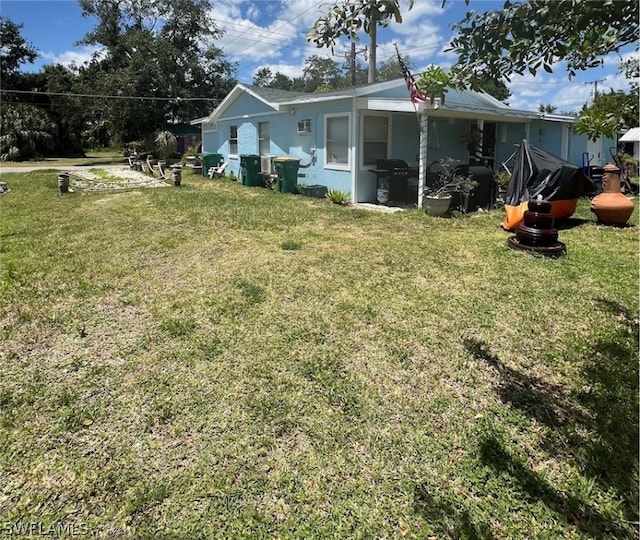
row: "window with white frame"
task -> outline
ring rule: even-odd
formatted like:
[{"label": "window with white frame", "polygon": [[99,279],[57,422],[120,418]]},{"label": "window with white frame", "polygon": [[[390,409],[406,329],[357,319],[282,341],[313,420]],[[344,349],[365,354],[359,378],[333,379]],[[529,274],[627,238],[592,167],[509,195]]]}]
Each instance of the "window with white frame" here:
[{"label": "window with white frame", "polygon": [[258,147],[260,155],[266,155],[270,154],[270,126],[269,122],[259,122],[258,127]]},{"label": "window with white frame", "polygon": [[329,168],[348,169],[350,165],[349,160],[350,136],[350,118],[348,114],[330,115],[325,116],[325,166]]},{"label": "window with white frame", "polygon": [[378,159],[387,159],[389,135],[390,119],[386,116],[364,116],[362,124],[362,163],[363,167],[370,166],[375,166]]},{"label": "window with white frame", "polygon": [[229,125],[229,155],[238,155],[238,129],[237,125]]}]

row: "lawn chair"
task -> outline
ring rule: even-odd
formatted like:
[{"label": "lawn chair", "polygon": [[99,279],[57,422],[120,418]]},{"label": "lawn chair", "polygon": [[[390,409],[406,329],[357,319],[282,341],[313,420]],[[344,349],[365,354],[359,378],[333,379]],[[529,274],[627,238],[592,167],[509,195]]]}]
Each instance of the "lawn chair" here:
[{"label": "lawn chair", "polygon": [[225,170],[229,163],[229,161],[225,161],[220,165],[216,167],[210,167],[208,171],[208,178],[212,179],[216,177],[221,176],[223,175]]}]

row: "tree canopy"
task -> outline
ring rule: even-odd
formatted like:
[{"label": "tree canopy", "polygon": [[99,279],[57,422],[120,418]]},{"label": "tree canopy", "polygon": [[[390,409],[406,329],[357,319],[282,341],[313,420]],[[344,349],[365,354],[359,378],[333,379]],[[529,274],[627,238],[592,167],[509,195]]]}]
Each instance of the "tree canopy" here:
[{"label": "tree canopy", "polygon": [[235,83],[235,66],[225,60],[223,52],[212,42],[223,34],[211,17],[212,0],[122,0],[115,2],[104,0],[79,0],[83,15],[96,17],[98,22],[94,29],[85,36],[81,43],[103,46],[103,52],[86,67],[80,70],[83,78],[90,79],[94,92],[121,98],[94,105],[98,116],[107,116],[113,133],[123,143],[139,139],[152,132],[160,129],[168,122],[183,122],[208,113],[217,100],[222,99]]},{"label": "tree canopy", "polygon": [[[453,72],[457,85],[477,89],[479,85],[479,77],[488,75],[495,80],[509,80],[512,75],[528,72],[534,75],[541,69],[551,73],[556,62],[565,61],[570,78],[577,72],[601,65],[604,56],[613,52],[619,52],[627,45],[636,43],[638,34],[639,3],[635,0],[566,0],[560,1],[540,0],[518,1],[506,0],[500,9],[479,13],[470,10],[463,19],[451,28],[456,36],[451,41],[449,50],[458,54],[458,60]],[[473,6],[473,0],[464,0],[467,4]]]},{"label": "tree canopy", "polygon": [[14,77],[22,64],[34,62],[37,57],[37,52],[35,48],[25,40],[21,34],[22,25],[18,25],[4,16],[0,16],[0,79],[6,88],[7,80]]},{"label": "tree canopy", "polygon": [[[402,23],[399,0],[343,0],[329,7],[325,15],[317,19],[307,36],[308,41],[315,43],[317,47],[334,47],[337,39],[341,37],[346,37],[355,42],[359,41],[358,33],[362,30],[370,37],[370,49],[368,83],[375,83],[376,59],[376,30],[378,26],[387,27],[393,19],[398,24]],[[413,5],[413,0],[407,0],[409,10]]]},{"label": "tree canopy", "polygon": [[[318,55],[312,55],[305,60],[302,77],[291,78],[279,72],[274,73],[267,65],[258,69],[253,78],[253,84],[257,86],[304,92],[320,92],[351,87],[352,85],[351,75],[347,66],[342,67],[331,58],[324,58]],[[378,72],[378,80],[383,81],[402,78],[402,71],[396,57],[392,56],[389,60],[381,63]],[[361,68],[356,62],[355,68],[356,84],[366,84],[367,80],[366,70]],[[408,66],[410,62],[408,57],[403,60]]]}]

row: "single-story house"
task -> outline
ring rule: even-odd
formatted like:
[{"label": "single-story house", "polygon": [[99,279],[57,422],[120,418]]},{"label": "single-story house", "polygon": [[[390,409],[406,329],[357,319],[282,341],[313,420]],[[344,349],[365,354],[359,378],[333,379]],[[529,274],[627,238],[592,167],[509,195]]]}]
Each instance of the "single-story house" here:
[{"label": "single-story house", "polygon": [[[448,157],[462,164],[484,166],[496,171],[510,159],[522,139],[581,167],[588,144],[587,137],[574,132],[575,117],[513,109],[486,93],[449,90],[442,100],[435,99],[433,104],[415,104],[411,101],[404,78],[363,86],[321,93],[302,93],[238,84],[209,116],[191,121],[202,128],[202,151],[222,154],[229,163],[227,171],[240,175],[240,155],[259,155],[263,173],[273,173],[272,157],[289,156],[300,160],[299,183],[324,186],[350,193],[352,203],[376,202],[378,181],[378,160],[401,160],[420,178],[408,188],[417,192],[414,202],[421,204],[423,186],[430,164]],[[601,156],[590,164],[598,164]]]}]

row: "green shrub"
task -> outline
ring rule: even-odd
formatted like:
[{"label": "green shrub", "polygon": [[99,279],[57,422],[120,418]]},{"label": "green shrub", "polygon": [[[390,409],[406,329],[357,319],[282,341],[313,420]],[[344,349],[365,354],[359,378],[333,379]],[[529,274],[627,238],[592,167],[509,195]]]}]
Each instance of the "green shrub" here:
[{"label": "green shrub", "polygon": [[336,189],[328,189],[326,196],[330,201],[336,204],[343,205],[347,205],[350,201],[350,192],[344,192],[340,190]]}]

